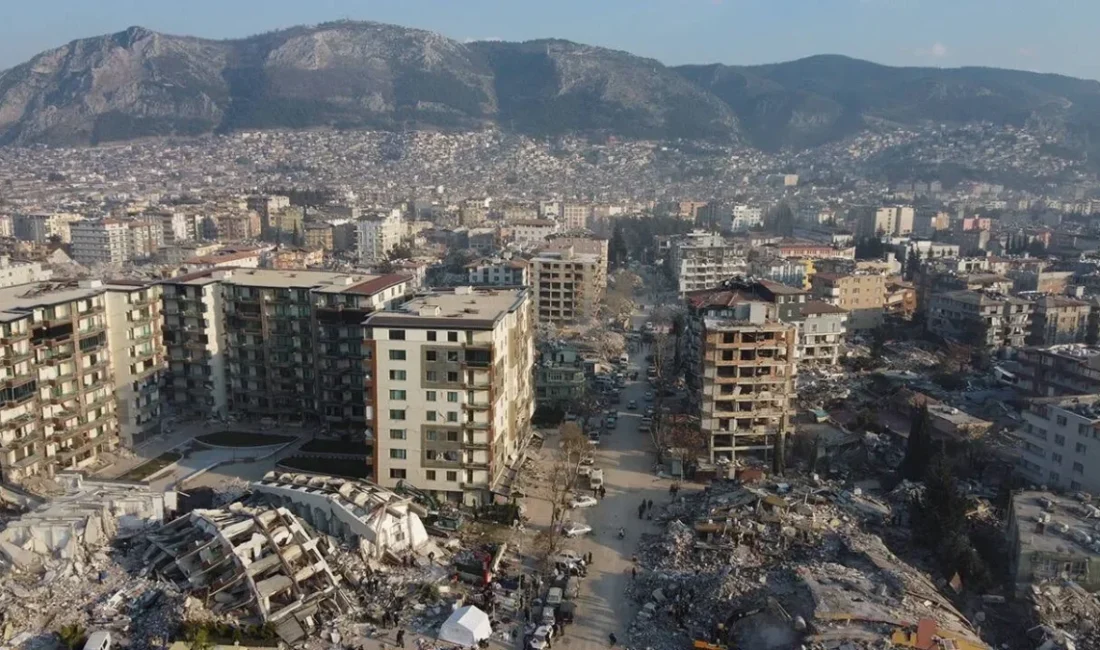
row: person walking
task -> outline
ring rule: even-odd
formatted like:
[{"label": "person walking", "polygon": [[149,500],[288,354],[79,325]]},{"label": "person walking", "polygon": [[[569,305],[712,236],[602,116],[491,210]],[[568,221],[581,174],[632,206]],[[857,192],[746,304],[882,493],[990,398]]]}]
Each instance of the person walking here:
[{"label": "person walking", "polygon": [[609,633],[609,642],[611,647],[614,647],[617,643],[617,639],[616,635],[612,632],[613,633]]},{"label": "person walking", "polygon": [[406,646],[404,645],[405,631],[402,629],[398,629],[396,636],[396,642],[399,647],[403,648]]},{"label": "person walking", "polygon": [[637,567],[633,566],[631,570],[632,574],[632,579],[636,579],[637,575]]}]

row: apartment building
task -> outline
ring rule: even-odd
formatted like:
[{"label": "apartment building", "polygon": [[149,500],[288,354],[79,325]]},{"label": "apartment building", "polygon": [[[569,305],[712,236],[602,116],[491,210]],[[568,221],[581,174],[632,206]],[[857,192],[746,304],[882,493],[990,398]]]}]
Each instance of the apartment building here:
[{"label": "apartment building", "polygon": [[1100,493],[1100,394],[1034,398],[1022,413],[1023,422],[1016,434],[1020,442],[1017,452],[1017,469],[1019,474],[1036,485],[1044,485],[1054,489],[1074,492],[1083,491],[1095,494]]},{"label": "apartment building", "polygon": [[798,326],[779,321],[776,305],[734,291],[720,291],[689,298],[683,350],[689,370],[687,374],[689,399],[699,415],[701,429],[708,441],[707,457],[712,462],[761,462],[782,468],[785,440],[794,411],[791,402],[797,365]]},{"label": "apartment building", "polygon": [[378,264],[386,260],[388,255],[401,241],[405,236],[405,224],[400,211],[395,209],[387,214],[364,218],[356,222],[356,248],[360,264],[367,266]]},{"label": "apartment building", "polygon": [[334,238],[333,225],[326,223],[312,223],[306,225],[305,236],[304,242],[306,247],[312,249],[318,249],[326,251],[330,251],[334,249]]},{"label": "apartment building", "polygon": [[120,265],[132,259],[133,246],[128,223],[115,219],[103,219],[94,221],[88,220],[73,223],[70,227],[70,234],[72,238],[71,255],[74,261],[85,266],[98,265]]},{"label": "apartment building", "polygon": [[535,384],[535,399],[537,405],[555,405],[568,410],[569,406],[582,398],[589,389],[584,360],[575,348],[563,347],[543,351],[536,365]]},{"label": "apartment building", "polygon": [[262,225],[259,213],[251,210],[219,214],[214,218],[217,225],[217,238],[224,241],[239,241],[257,238],[262,234]]},{"label": "apartment building", "polygon": [[1034,395],[1048,397],[1100,393],[1100,348],[1082,344],[1068,344],[1046,347],[1030,347],[1019,350],[1016,359],[1018,364],[1017,381],[1019,388]]},{"label": "apartment building", "polygon": [[763,208],[759,207],[740,204],[732,206],[730,216],[730,224],[729,229],[735,232],[751,230],[762,226],[764,213]]},{"label": "apartment building", "polygon": [[593,208],[591,204],[575,203],[566,203],[562,205],[562,214],[560,220],[562,229],[567,231],[576,230],[582,230],[586,229],[593,214]]},{"label": "apartment building", "polygon": [[77,282],[41,283],[0,288],[0,382],[0,478],[17,483],[35,475],[52,476],[56,471],[83,468],[95,463],[100,453],[114,450],[119,444],[114,381],[112,377],[105,289],[99,280]]},{"label": "apartment building", "polygon": [[541,252],[530,260],[530,281],[534,287],[539,323],[566,324],[596,317],[600,302],[607,285],[607,266],[606,241],[603,241],[603,253],[589,252],[599,247],[577,243],[564,247],[559,244]]},{"label": "apartment building", "polygon": [[130,447],[160,433],[162,421],[160,384],[166,369],[163,339],[162,286],[155,284],[130,281],[112,281],[106,284],[105,303],[108,341],[111,354],[111,368],[115,390],[120,439],[124,446]]},{"label": "apartment building", "polygon": [[1064,296],[1045,295],[1038,298],[1034,304],[1034,312],[1028,344],[1033,345],[1046,346],[1073,343],[1081,343],[1085,341],[1093,306],[1088,302]]},{"label": "apartment building", "polygon": [[30,262],[12,261],[9,255],[0,255],[0,288],[13,286],[49,280],[52,276],[52,271],[43,267],[40,262]]},{"label": "apartment building", "polygon": [[860,230],[861,234],[874,237],[883,236],[907,237],[913,233],[915,212],[913,206],[887,206],[879,208],[873,212],[867,211],[860,223]]},{"label": "apartment building", "polygon": [[810,363],[827,366],[838,365],[847,333],[848,314],[846,310],[823,301],[809,301],[801,306],[802,320],[799,327],[798,342],[799,363],[803,364]]},{"label": "apartment building", "polygon": [[507,495],[510,467],[521,457],[517,453],[528,439],[534,406],[532,383],[535,320],[529,289],[478,289],[459,287],[418,296],[395,309],[376,312],[367,318],[368,350],[376,376],[382,378],[368,387],[374,447],[374,479],[379,484],[393,488],[402,480],[449,501],[473,505],[491,502],[494,494]]},{"label": "apartment building", "polygon": [[528,261],[521,259],[492,259],[486,258],[472,262],[466,266],[468,273],[469,284],[475,286],[505,286],[509,287],[530,286],[530,265]]},{"label": "apartment building", "polygon": [[811,291],[814,298],[844,309],[849,314],[848,329],[855,331],[864,331],[877,328],[884,322],[885,278],[881,274],[871,273],[832,273],[820,272],[813,275],[811,282]]},{"label": "apartment building", "polygon": [[195,239],[195,233],[192,220],[183,212],[167,210],[146,211],[140,220],[155,226],[159,231],[159,238],[160,245],[170,245]]},{"label": "apartment building", "polygon": [[928,331],[942,337],[987,348],[1023,347],[1031,329],[1034,306],[1030,301],[1008,295],[971,291],[952,291],[931,296],[927,324]]},{"label": "apartment building", "polygon": [[547,219],[540,220],[530,220],[518,221],[510,224],[509,227],[513,241],[518,244],[542,244],[552,235],[558,231],[559,224],[555,221]]},{"label": "apartment building", "polygon": [[232,412],[259,417],[324,420],[330,428],[362,432],[366,424],[364,387],[370,377],[363,351],[364,332],[361,324],[368,314],[404,297],[409,279],[398,275],[376,276],[310,271],[285,271],[262,269],[211,270],[164,282],[165,337],[169,365],[168,382],[171,402],[183,412],[225,414]]},{"label": "apartment building", "polygon": [[711,289],[733,277],[745,274],[747,267],[746,250],[741,244],[729,242],[720,235],[697,231],[669,242],[669,261],[677,282],[679,294],[685,297],[689,292]]}]

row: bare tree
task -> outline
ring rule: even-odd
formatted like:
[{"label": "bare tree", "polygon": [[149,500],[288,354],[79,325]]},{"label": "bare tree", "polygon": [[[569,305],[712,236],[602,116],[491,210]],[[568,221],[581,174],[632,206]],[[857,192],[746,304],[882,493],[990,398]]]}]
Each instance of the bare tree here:
[{"label": "bare tree", "polygon": [[552,558],[560,550],[562,538],[558,531],[556,526],[552,524],[550,529],[539,531],[535,536],[533,543],[533,554],[536,560],[536,565],[541,572],[547,573],[551,572],[553,562]]},{"label": "bare tree", "polygon": [[574,422],[567,422],[562,424],[560,428],[561,440],[561,453],[564,459],[572,469],[572,477],[574,481],[582,461],[588,454],[590,450],[590,445],[583,432],[582,428]]},{"label": "bare tree", "polygon": [[682,415],[669,417],[665,430],[664,440],[667,445],[669,452],[681,461],[682,473],[701,456],[706,454],[708,450],[708,441],[706,435],[702,432],[698,418]]}]

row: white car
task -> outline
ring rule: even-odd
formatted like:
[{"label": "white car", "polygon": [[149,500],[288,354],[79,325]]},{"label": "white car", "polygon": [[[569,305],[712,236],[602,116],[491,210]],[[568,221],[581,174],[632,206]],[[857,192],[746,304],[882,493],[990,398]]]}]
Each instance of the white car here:
[{"label": "white car", "polygon": [[568,507],[573,508],[585,508],[597,505],[598,501],[595,497],[586,495],[574,497],[570,502]]},{"label": "white car", "polygon": [[571,538],[581,536],[592,531],[591,527],[582,523],[571,521],[565,521],[562,526],[562,533],[567,537]]},{"label": "white car", "polygon": [[589,476],[592,473],[593,467],[592,465],[582,465],[578,469],[578,476],[585,477]]}]

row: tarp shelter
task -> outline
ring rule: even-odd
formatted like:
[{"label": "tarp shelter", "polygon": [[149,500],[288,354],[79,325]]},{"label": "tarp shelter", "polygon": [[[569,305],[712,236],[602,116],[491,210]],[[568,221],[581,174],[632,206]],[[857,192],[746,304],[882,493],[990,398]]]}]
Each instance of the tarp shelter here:
[{"label": "tarp shelter", "polygon": [[444,641],[466,647],[476,646],[479,641],[490,638],[492,631],[491,625],[488,615],[476,606],[465,606],[456,610],[443,624],[440,629],[439,638]]}]

